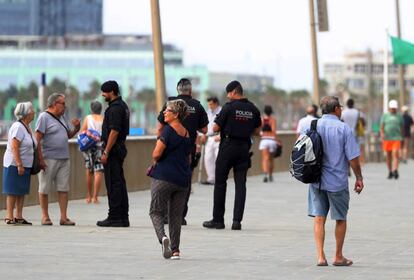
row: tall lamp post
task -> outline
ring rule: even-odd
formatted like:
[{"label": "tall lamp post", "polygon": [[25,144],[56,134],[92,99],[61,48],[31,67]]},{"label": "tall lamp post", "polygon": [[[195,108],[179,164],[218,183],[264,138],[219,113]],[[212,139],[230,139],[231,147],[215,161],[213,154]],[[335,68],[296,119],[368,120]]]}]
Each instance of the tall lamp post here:
[{"label": "tall lamp post", "polygon": [[166,92],[165,81],[164,64],[163,49],[162,40],[161,25],[159,4],[159,0],[150,0],[151,4],[152,33],[152,37],[154,58],[154,65],[156,85],[156,100],[157,110],[160,111],[165,101]]}]

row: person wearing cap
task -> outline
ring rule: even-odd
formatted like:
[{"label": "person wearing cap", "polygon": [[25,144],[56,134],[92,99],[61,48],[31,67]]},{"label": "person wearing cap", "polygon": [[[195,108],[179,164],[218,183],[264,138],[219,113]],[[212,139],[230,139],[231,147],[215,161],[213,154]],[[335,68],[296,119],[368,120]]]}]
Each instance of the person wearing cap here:
[{"label": "person wearing cap", "polygon": [[411,129],[413,124],[413,120],[410,114],[409,115],[409,110],[408,106],[404,105],[401,109],[403,113],[402,118],[403,116],[404,126],[403,139],[401,151],[401,161],[407,164],[407,160],[408,148],[410,145],[411,133]]},{"label": "person wearing cap", "polygon": [[[197,164],[200,157],[200,153],[196,153],[196,148],[197,131],[198,131],[204,134],[207,133],[208,119],[207,114],[205,110],[198,100],[192,98],[192,85],[190,80],[186,78],[183,78],[178,81],[176,90],[177,88],[178,95],[173,97],[168,98],[169,101],[180,99],[185,101],[188,107],[187,116],[182,122],[183,126],[188,130],[190,137],[191,142],[193,146],[191,153],[191,161],[190,163],[192,172],[197,165]],[[166,124],[164,117],[164,112],[166,108],[166,104],[165,103],[158,116],[157,135],[159,138]],[[183,216],[182,225],[187,225],[185,218],[188,212],[188,203],[191,191],[191,183],[188,187],[186,201],[184,208]]]},{"label": "person wearing cap", "polygon": [[61,93],[54,93],[47,98],[47,110],[39,115],[36,125],[36,138],[38,145],[39,165],[43,170],[38,174],[39,184],[39,200],[42,212],[41,224],[45,226],[49,226],[53,225],[49,215],[48,206],[48,194],[53,190],[57,190],[60,213],[60,225],[65,226],[74,226],[75,222],[69,219],[67,215],[69,184],[70,167],[69,148],[68,139],[72,138],[80,129],[80,120],[76,118],[72,119],[70,128],[69,123],[64,116],[66,108],[65,95]]},{"label": "person wearing cap", "polygon": [[[14,113],[17,121],[13,123],[8,132],[8,138],[7,145],[3,160],[3,194],[6,195],[6,204],[7,214],[4,220],[6,225],[33,225],[22,217],[23,213],[24,196],[30,193],[30,188],[31,168],[33,164],[34,149],[37,144],[32,136],[33,134],[30,125],[34,118],[35,113],[31,102],[23,102],[17,104]],[[14,208],[16,208],[16,214],[14,217]]]},{"label": "person wearing cap", "polygon": [[249,151],[251,147],[251,136],[254,134],[260,135],[261,119],[260,112],[255,105],[243,96],[243,88],[239,81],[231,81],[226,88],[227,96],[230,101],[225,104],[216,118],[213,128],[213,132],[220,132],[221,139],[218,156],[216,162],[216,171],[214,191],[213,219],[202,223],[205,228],[225,229],[224,218],[226,193],[228,174],[233,167],[235,186],[235,202],[234,206],[232,230],[241,230],[241,222],[243,218],[246,196],[246,179],[247,171],[251,164]]},{"label": "person wearing cap", "polygon": [[109,105],[105,111],[104,118],[102,125],[102,133],[101,137],[104,149],[101,158],[101,162],[104,166],[104,174],[107,191],[109,208],[107,219],[97,222],[97,226],[106,227],[129,227],[129,206],[127,188],[123,168],[123,163],[127,154],[125,143],[126,138],[129,133],[129,121],[130,115],[129,108],[120,95],[119,87],[117,82],[110,80],[102,84],[101,89],[103,98]]},{"label": "person wearing cap", "polygon": [[391,100],[388,105],[389,111],[383,114],[381,118],[380,125],[380,135],[383,145],[383,149],[386,153],[386,162],[389,173],[388,180],[393,178],[398,179],[399,177],[398,169],[399,159],[399,153],[401,142],[403,139],[404,124],[403,117],[397,112],[398,106],[398,102],[395,100]]}]

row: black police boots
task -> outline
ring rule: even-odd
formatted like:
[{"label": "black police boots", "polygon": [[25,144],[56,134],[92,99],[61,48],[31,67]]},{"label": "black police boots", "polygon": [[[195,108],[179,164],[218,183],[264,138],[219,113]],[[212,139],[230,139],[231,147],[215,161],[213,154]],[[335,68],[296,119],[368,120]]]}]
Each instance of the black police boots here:
[{"label": "black police boots", "polygon": [[216,222],[213,220],[209,220],[211,221],[206,221],[203,223],[203,227],[214,229],[223,229],[225,228],[225,224],[223,222],[219,223],[221,222]]},{"label": "black police boots", "polygon": [[241,223],[238,221],[233,221],[233,223],[231,229],[234,230],[241,230]]},{"label": "black police boots", "polygon": [[129,227],[130,225],[129,220],[127,219],[111,219],[107,218],[107,219],[100,221],[97,222],[97,226],[104,227]]}]

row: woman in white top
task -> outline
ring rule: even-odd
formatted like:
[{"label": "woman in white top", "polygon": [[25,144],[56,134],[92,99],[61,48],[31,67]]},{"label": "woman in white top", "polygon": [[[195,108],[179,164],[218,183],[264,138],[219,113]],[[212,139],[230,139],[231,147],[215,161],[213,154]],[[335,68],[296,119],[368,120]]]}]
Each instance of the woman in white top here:
[{"label": "woman in white top", "polygon": [[[32,145],[36,146],[36,141],[32,136],[32,131],[29,125],[34,120],[34,112],[31,101],[30,102],[18,103],[14,111],[14,114],[18,121],[12,124],[8,133],[8,142],[3,161],[3,192],[6,196],[6,201],[7,215],[4,220],[7,225],[33,225],[24,219],[22,215],[23,210],[24,196],[30,193],[30,171],[33,164],[34,150]],[[16,208],[16,215],[14,215],[14,208]]]},{"label": "woman in white top", "polygon": [[[98,142],[95,147],[90,148],[90,149],[83,153],[84,159],[85,157],[86,175],[87,190],[86,201],[88,203],[99,203],[98,197],[101,185],[103,174],[104,168],[101,162],[102,150],[102,142]],[[90,105],[91,114],[85,117],[83,124],[80,130],[80,134],[81,133],[85,132],[90,129],[97,131],[100,135],[102,132],[102,128],[103,116],[101,115],[102,109],[102,104],[98,101],[92,101]],[[94,187],[92,193],[92,182]]]}]

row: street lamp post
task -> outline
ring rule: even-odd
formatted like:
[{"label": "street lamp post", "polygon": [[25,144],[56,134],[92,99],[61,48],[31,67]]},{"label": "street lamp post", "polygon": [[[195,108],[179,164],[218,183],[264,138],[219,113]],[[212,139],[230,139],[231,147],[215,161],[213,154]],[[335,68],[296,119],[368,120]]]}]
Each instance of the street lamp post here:
[{"label": "street lamp post", "polygon": [[152,36],[154,59],[154,65],[156,85],[156,100],[157,110],[160,111],[164,103],[165,98],[166,94],[165,81],[164,65],[163,48],[162,41],[161,24],[160,17],[159,0],[151,0],[151,7],[152,29]]}]

